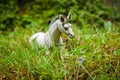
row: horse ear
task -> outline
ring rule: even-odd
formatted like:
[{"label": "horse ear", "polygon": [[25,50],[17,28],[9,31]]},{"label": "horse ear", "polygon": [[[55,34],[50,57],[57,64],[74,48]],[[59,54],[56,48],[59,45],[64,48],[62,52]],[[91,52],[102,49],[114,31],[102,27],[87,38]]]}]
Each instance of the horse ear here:
[{"label": "horse ear", "polygon": [[64,22],[65,19],[63,15],[60,14],[59,17],[60,21],[63,22]]},{"label": "horse ear", "polygon": [[70,12],[67,17],[67,19],[69,22],[72,18],[72,16]]}]

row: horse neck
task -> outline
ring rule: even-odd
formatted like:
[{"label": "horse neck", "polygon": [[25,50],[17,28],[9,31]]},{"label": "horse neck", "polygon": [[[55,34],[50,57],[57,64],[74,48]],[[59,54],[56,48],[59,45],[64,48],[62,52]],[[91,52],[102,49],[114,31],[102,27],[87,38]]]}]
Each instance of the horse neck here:
[{"label": "horse neck", "polygon": [[55,43],[56,44],[60,43],[59,42],[61,33],[59,29],[58,30],[59,24],[58,26],[59,21],[57,20],[54,24],[53,22],[53,26],[52,24],[50,28],[48,31],[48,33],[51,38]]}]

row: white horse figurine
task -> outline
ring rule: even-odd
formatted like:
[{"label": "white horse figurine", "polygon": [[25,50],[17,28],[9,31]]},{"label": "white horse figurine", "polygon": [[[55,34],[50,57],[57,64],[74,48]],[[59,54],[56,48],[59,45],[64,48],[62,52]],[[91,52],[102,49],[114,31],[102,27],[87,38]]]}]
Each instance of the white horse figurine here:
[{"label": "white horse figurine", "polygon": [[63,42],[61,37],[61,33],[65,33],[66,34],[71,38],[75,37],[74,36],[74,33],[71,28],[71,24],[68,22],[70,21],[72,16],[71,16],[70,12],[67,17],[66,17],[62,15],[61,14],[56,17],[50,24],[50,28],[49,29],[46,33],[40,32],[33,34],[29,41],[30,44],[35,38],[39,46],[46,48],[48,48],[48,49],[52,47],[58,45],[63,43],[61,42]]}]

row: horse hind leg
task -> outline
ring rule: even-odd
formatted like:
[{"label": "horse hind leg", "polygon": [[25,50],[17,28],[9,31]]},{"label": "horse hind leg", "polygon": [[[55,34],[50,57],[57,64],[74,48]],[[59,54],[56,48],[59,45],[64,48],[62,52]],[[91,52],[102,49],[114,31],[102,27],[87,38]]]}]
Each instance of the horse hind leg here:
[{"label": "horse hind leg", "polygon": [[47,50],[46,53],[47,56],[50,52],[50,50]]}]

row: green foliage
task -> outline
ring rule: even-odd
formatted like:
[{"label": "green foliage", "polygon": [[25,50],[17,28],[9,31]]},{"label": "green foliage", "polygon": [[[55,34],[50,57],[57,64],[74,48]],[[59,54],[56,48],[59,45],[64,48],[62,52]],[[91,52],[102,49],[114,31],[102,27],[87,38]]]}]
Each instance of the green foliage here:
[{"label": "green foliage", "polygon": [[15,22],[16,16],[17,15],[19,10],[17,4],[16,5],[15,1],[4,1],[2,2],[1,0],[0,5],[0,13],[1,11],[0,16],[0,29],[2,29],[11,28],[14,24],[15,26]]},{"label": "green foliage", "polygon": [[83,27],[83,24],[89,24],[89,26],[94,25],[92,24],[97,24],[97,26],[104,26],[104,21],[110,21],[114,22],[116,21],[120,21],[120,17],[117,13],[114,7],[108,7],[104,6],[101,0],[70,0],[72,1],[62,0],[63,1],[59,0],[33,0],[35,1],[29,0],[7,0],[5,1],[1,1],[0,4],[0,17],[1,15],[0,22],[0,29],[3,30],[12,30],[16,27],[25,27],[23,28],[30,27],[42,27],[43,23],[44,24],[48,25],[52,18],[53,17],[54,17],[60,13],[67,15],[69,11],[70,12],[71,12],[73,16],[73,17],[72,21],[76,23],[79,27]]}]

